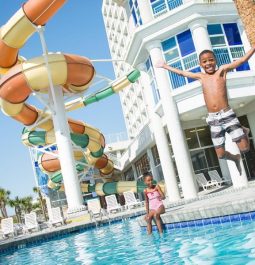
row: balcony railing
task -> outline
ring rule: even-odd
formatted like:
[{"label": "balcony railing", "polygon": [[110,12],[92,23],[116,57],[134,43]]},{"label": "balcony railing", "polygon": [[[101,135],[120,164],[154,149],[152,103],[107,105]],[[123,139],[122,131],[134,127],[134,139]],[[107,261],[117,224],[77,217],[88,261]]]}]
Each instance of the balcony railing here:
[{"label": "balcony railing", "polygon": [[169,11],[174,9],[183,4],[183,1],[181,0],[166,0],[162,1],[158,1],[153,4],[152,3],[152,8],[154,16],[155,17],[156,17],[160,16]]}]

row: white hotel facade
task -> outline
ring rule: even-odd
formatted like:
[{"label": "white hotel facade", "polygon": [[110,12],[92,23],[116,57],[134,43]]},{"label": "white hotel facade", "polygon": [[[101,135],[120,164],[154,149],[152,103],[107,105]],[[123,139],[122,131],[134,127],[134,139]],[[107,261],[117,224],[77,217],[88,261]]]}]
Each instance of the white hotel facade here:
[{"label": "white hotel facade", "polygon": [[[243,156],[243,171],[242,176],[238,176],[235,166],[230,162],[223,160],[218,160],[212,144],[209,129],[205,121],[207,113],[200,83],[152,66],[159,60],[165,60],[169,65],[194,72],[201,71],[198,61],[198,54],[205,49],[214,50],[219,65],[228,63],[242,56],[250,47],[247,37],[232,0],[216,0],[209,4],[202,0],[103,0],[102,11],[112,59],[125,59],[113,63],[116,76],[121,76],[133,67],[138,68],[141,72],[141,77],[137,83],[120,93],[120,97],[123,113],[130,142],[126,150],[120,157],[121,169],[126,180],[138,179],[144,171],[151,171],[156,180],[165,180],[170,202],[180,199],[180,193],[185,199],[196,198],[198,190],[194,175],[203,172],[208,179],[208,171],[215,170],[224,178],[231,181],[235,187],[246,186],[249,179],[255,178],[255,153],[254,149],[255,135],[255,57],[241,67],[228,74],[227,86],[230,105],[236,112],[242,124],[251,129],[251,151]],[[226,136],[226,147],[229,151],[237,152],[236,145]]]}]

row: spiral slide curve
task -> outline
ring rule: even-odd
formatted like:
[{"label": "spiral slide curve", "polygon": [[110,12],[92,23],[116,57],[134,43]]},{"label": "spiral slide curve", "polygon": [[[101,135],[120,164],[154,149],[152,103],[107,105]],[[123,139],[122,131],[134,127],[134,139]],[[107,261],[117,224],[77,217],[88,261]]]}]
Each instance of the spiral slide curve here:
[{"label": "spiral slide curve", "polygon": [[[32,130],[24,129],[22,137],[23,143],[30,146],[39,145],[47,145],[55,142],[54,127],[51,119],[44,119],[51,114],[45,113],[24,102],[32,92],[47,93],[49,83],[46,66],[43,57],[39,57],[26,61],[20,62],[18,58],[18,51],[25,44],[27,40],[36,30],[36,26],[45,24],[57,11],[65,2],[64,0],[29,0],[23,6],[1,29],[0,34],[0,70],[1,74],[5,74],[0,81],[0,101],[2,111],[7,115],[27,126],[32,126]],[[73,93],[79,93],[86,90],[93,79],[95,74],[95,70],[89,59],[75,55],[55,53],[56,54],[48,54],[49,66],[53,83],[56,86],[62,86],[64,91],[69,91]],[[109,175],[113,170],[113,164],[103,152],[105,144],[104,136],[95,128],[82,122],[69,119],[68,122],[70,127],[72,140],[74,144],[82,148],[86,148],[87,152],[78,151],[74,151],[76,160],[94,165],[104,175]],[[139,71],[135,70],[125,77],[115,82],[108,88],[77,103],[79,107],[83,104],[84,106],[104,98],[119,91],[131,83],[136,81],[139,76]],[[48,185],[52,188],[60,188],[62,179],[61,170],[59,161],[56,157],[47,153],[42,155],[40,167],[52,177]],[[76,170],[83,170],[83,166],[78,164]],[[36,124],[38,120],[46,120],[47,121]],[[36,127],[41,130],[35,131]]]}]

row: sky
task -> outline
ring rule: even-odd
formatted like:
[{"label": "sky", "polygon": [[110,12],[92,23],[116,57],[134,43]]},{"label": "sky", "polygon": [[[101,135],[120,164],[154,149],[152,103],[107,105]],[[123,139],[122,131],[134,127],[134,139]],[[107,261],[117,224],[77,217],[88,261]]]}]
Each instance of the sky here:
[{"label": "sky", "polygon": [[[68,1],[47,24],[45,28],[45,36],[49,51],[54,52],[60,51],[66,53],[70,53],[85,56],[91,59],[111,59],[110,55],[101,10],[102,0],[76,0],[72,1]],[[33,195],[32,188],[36,185],[34,177],[29,153],[27,147],[22,144],[21,139],[22,125],[9,117],[0,112],[0,122],[1,126],[0,135],[0,187],[10,190],[12,199],[16,196],[22,197],[24,196]],[[107,135],[113,133],[126,131],[120,103],[119,96],[115,95],[111,97],[82,109],[68,114],[68,116],[81,120],[100,129],[102,133]],[[8,1],[0,0],[0,26],[4,25],[8,20],[21,6],[24,0],[16,0]],[[42,55],[42,50],[38,35],[34,34],[27,42],[20,52],[21,55],[28,59]],[[111,63],[95,63],[94,65],[98,74],[114,79],[114,73]]]}]

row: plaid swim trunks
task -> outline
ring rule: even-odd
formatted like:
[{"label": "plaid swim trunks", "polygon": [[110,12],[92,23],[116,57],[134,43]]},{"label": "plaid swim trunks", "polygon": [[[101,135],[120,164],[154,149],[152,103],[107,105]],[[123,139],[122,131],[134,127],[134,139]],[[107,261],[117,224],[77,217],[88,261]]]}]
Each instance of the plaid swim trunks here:
[{"label": "plaid swim trunks", "polygon": [[212,140],[215,148],[219,148],[224,146],[225,144],[225,133],[228,133],[231,137],[233,142],[237,142],[243,138],[247,137],[246,136],[242,127],[234,111],[230,108],[226,108],[226,109],[221,110],[218,112],[212,113],[208,113],[208,115],[206,119],[206,121],[210,128]]}]

